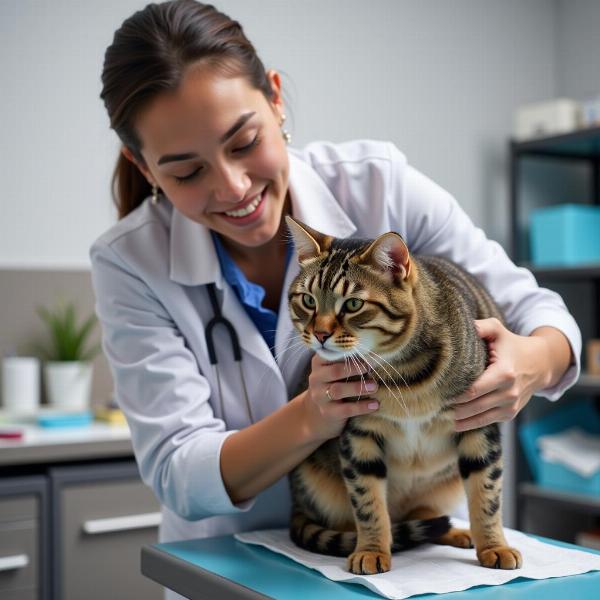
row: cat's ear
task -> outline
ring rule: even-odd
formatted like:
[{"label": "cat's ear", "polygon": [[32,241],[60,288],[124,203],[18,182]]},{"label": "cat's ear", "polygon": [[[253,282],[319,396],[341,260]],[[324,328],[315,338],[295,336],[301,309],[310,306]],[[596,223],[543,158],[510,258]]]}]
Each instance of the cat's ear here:
[{"label": "cat's ear", "polygon": [[401,236],[394,232],[390,232],[382,235],[375,240],[371,244],[360,256],[360,261],[369,264],[376,269],[382,272],[390,274],[393,279],[397,277],[404,281],[409,277],[411,270],[411,263],[409,251],[404,241]]},{"label": "cat's ear", "polygon": [[330,246],[331,238],[321,233],[294,219],[287,214],[285,218],[289,229],[294,239],[294,242],[298,256],[299,262],[303,262],[318,257],[322,251],[326,249]]}]

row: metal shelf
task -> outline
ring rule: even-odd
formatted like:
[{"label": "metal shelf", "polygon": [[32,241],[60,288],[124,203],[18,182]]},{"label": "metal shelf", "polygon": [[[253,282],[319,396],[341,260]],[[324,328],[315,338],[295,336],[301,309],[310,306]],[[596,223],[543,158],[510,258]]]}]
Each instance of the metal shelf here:
[{"label": "metal shelf", "polygon": [[554,156],[562,158],[579,158],[592,159],[600,157],[600,127],[596,126],[574,131],[570,133],[519,142],[520,141],[511,140],[511,146],[516,155],[524,156],[522,155],[538,156]]},{"label": "metal shelf", "polygon": [[[581,291],[581,301],[574,307],[581,312],[585,311],[586,330],[583,338],[600,338],[600,262],[566,267],[555,265],[543,267],[520,261],[528,256],[523,246],[524,240],[520,235],[526,225],[525,215],[522,211],[523,180],[528,158],[548,159],[547,167],[557,166],[563,158],[570,167],[584,165],[589,177],[589,194],[584,200],[600,206],[600,125],[577,130],[567,134],[544,137],[525,141],[511,140],[509,146],[510,221],[512,236],[510,242],[511,256],[523,266],[531,271],[543,287],[564,289],[575,296],[578,292],[576,284],[586,284]],[[557,511],[569,509],[573,512],[587,513],[600,522],[600,495],[590,496],[541,487],[531,482],[531,474],[517,434],[518,429],[524,418],[524,414],[518,414],[513,431],[515,450],[515,512],[518,528],[523,525],[525,516],[532,516],[536,508],[533,503],[541,502],[553,504],[552,509]],[[582,373],[579,380],[569,391],[576,394],[592,396],[598,401],[600,397],[600,376]]]},{"label": "metal shelf", "polygon": [[580,377],[576,383],[571,389],[578,392],[596,394],[600,395],[600,375],[593,375],[585,373],[581,373]]},{"label": "metal shelf", "polygon": [[521,263],[520,266],[524,267],[531,271],[537,279],[542,279],[568,280],[589,279],[600,279],[600,263],[587,264],[570,267],[541,267],[535,266],[530,263]]},{"label": "metal shelf", "polygon": [[575,493],[547,488],[545,488],[529,482],[519,484],[518,491],[521,496],[530,499],[545,501],[556,503],[569,506],[578,510],[600,515],[600,496],[595,496]]}]

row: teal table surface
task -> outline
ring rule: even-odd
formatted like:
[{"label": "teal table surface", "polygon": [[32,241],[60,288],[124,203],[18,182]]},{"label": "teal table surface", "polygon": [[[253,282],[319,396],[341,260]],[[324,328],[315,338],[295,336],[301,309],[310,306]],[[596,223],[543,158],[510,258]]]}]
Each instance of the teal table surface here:
[{"label": "teal table surface", "polygon": [[[361,598],[383,598],[361,585],[333,582],[316,571],[261,546],[244,544],[230,535],[221,537],[198,539],[147,546],[142,549],[142,573],[159,583],[193,600],[209,598],[274,598],[278,600],[303,600],[310,599],[353,600]],[[600,600],[600,570],[579,575],[539,580],[519,578],[499,586],[479,586],[465,591],[442,594],[450,600],[507,599],[512,600],[538,598],[545,600]],[[600,552],[545,538],[534,536],[541,540],[556,545],[600,554]],[[440,598],[441,594],[425,594],[414,597],[420,600]]]}]

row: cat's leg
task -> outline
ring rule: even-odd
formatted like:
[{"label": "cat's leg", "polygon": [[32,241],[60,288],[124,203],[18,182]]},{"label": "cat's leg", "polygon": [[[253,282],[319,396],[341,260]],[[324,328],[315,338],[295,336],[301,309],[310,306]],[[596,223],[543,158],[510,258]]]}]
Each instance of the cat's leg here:
[{"label": "cat's leg", "polygon": [[468,501],[469,513],[472,536],[479,561],[484,567],[507,569],[521,568],[522,558],[518,550],[508,546],[503,532],[501,518],[502,462],[500,433],[498,424],[492,424],[480,429],[457,433],[456,438],[459,457],[459,469],[465,488]]},{"label": "cat's leg", "polygon": [[384,458],[384,440],[380,435],[359,427],[357,423],[349,421],[339,439],[342,471],[353,509],[357,533],[357,542],[355,550],[348,558],[348,569],[354,574],[374,574],[389,571],[391,567],[391,546],[392,542],[391,525],[387,505],[387,470]]},{"label": "cat's leg", "polygon": [[[431,542],[435,544],[446,545],[463,548],[474,548],[470,530],[466,529],[451,527],[449,531]],[[427,507],[418,507],[410,511],[403,519],[404,521],[428,519],[432,519],[442,516],[439,512]]]}]

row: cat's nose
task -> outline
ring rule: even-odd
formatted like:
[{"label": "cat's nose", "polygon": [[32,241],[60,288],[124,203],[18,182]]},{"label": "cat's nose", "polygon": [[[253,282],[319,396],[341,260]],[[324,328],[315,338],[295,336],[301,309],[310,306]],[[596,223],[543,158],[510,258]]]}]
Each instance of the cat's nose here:
[{"label": "cat's nose", "polygon": [[314,331],[314,334],[318,341],[322,344],[324,344],[326,340],[330,337],[331,337],[332,333],[328,332],[320,331]]}]

